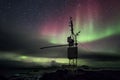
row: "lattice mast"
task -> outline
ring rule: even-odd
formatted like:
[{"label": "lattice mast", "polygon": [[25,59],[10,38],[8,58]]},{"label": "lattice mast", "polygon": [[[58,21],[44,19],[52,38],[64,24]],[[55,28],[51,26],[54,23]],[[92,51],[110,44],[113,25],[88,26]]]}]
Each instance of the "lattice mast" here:
[{"label": "lattice mast", "polygon": [[68,46],[67,51],[67,56],[69,60],[69,65],[73,66],[77,66],[78,50],[77,44],[78,46],[77,39],[78,34],[79,36],[80,30],[79,32],[75,34],[74,31],[73,24],[72,17],[70,17],[70,26],[69,24],[71,31],[70,29],[71,33],[69,37],[67,37],[67,40],[68,44],[60,45],[48,46],[39,48],[42,49],[50,48],[59,47]]},{"label": "lattice mast", "polygon": [[77,39],[78,34],[79,36],[80,30],[79,32],[75,34],[74,31],[73,24],[72,17],[70,17],[70,25],[69,25],[71,29],[71,34],[68,38],[67,36],[67,41],[69,45],[68,49],[66,50],[68,50],[67,53],[68,51],[67,56],[69,60],[69,65],[73,66],[77,66],[78,50],[77,44],[78,46]]}]

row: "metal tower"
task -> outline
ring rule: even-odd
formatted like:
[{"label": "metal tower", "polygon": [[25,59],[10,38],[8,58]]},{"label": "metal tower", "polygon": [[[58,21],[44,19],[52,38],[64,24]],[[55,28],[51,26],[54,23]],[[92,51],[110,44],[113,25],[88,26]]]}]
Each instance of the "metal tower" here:
[{"label": "metal tower", "polygon": [[72,66],[77,66],[78,50],[78,46],[76,45],[78,45],[77,40],[77,36],[79,35],[80,31],[76,33],[74,33],[73,23],[72,18],[71,16],[70,18],[70,25],[69,25],[71,29],[71,33],[69,37],[67,37],[67,40],[68,44],[62,45],[49,46],[45,47],[41,47],[40,49],[50,48],[57,47],[68,46],[67,51],[67,57],[69,60],[69,65]]},{"label": "metal tower", "polygon": [[77,66],[78,50],[77,44],[78,45],[77,41],[77,37],[80,32],[79,30],[79,32],[75,34],[74,31],[73,24],[72,17],[70,17],[70,25],[69,25],[71,29],[71,34],[67,39],[67,43],[68,41],[69,47],[67,49],[67,53],[69,61],[69,65],[73,66]]}]

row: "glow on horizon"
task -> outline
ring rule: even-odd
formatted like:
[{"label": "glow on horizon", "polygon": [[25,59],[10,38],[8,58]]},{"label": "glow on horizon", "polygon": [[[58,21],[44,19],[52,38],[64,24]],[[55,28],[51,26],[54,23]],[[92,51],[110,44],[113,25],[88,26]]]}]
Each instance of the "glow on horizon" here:
[{"label": "glow on horizon", "polygon": [[[49,58],[41,57],[37,57],[22,55],[14,53],[4,53],[6,54],[1,54],[0,59],[4,60],[8,60],[17,61],[25,63],[29,63],[34,66],[33,64],[46,66],[50,66],[54,60],[55,64],[60,64],[58,65],[63,64],[68,64],[68,59],[66,58]],[[84,60],[77,60],[79,61],[78,65],[82,65],[83,63],[83,65],[88,63]]]},{"label": "glow on horizon", "polygon": [[[6,60],[18,62],[18,66],[20,62],[24,63],[23,66],[24,68],[24,64],[28,63],[27,64],[29,68],[29,66],[34,66],[32,67],[37,66],[46,66],[44,67],[55,65],[59,65],[57,66],[64,64],[68,65],[66,64],[68,64],[68,59],[66,58],[51,58],[37,57],[29,56],[25,55],[21,55],[17,53],[3,53],[5,54],[1,54],[0,59],[1,60]],[[96,61],[88,59],[78,59],[78,66],[84,65],[96,67],[119,67],[120,65],[119,61],[114,62],[110,61]],[[54,60],[54,64],[52,63]]]}]

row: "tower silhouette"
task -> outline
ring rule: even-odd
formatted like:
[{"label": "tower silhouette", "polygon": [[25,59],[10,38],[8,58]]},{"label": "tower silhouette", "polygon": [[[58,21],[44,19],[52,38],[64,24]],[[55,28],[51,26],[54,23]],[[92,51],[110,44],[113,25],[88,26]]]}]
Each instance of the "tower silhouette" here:
[{"label": "tower silhouette", "polygon": [[77,39],[78,34],[79,36],[80,31],[76,33],[74,33],[73,22],[72,17],[70,17],[70,22],[69,23],[70,25],[68,26],[72,29],[70,30],[71,32],[70,36],[67,37],[67,43],[69,44],[62,45],[48,46],[39,48],[42,49],[50,48],[57,47],[68,46],[67,49],[67,57],[69,60],[69,66],[77,66],[78,52],[78,48],[77,44],[78,46]]}]

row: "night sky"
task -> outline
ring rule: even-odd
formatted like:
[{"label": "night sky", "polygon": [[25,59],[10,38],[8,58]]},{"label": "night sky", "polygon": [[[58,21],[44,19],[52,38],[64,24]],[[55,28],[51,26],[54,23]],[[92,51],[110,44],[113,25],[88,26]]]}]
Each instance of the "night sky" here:
[{"label": "night sky", "polygon": [[120,0],[0,0],[0,64],[4,64],[6,65],[10,64],[19,66],[23,64],[30,65],[44,65],[51,64],[52,61],[56,61],[56,65],[58,63],[64,63],[66,64],[68,60],[66,58],[67,56],[66,51],[67,47],[52,48],[50,49],[40,50],[40,47],[51,45],[56,45],[67,44],[66,38],[70,35],[69,18],[71,16],[73,17],[73,21],[74,27],[75,32],[81,31],[80,35],[78,37],[78,42],[82,44],[83,45],[79,45],[79,65],[103,66],[111,67],[120,67]]}]

